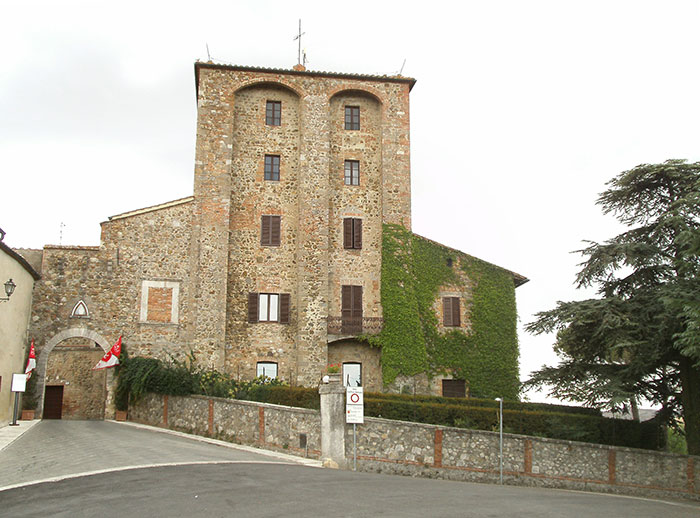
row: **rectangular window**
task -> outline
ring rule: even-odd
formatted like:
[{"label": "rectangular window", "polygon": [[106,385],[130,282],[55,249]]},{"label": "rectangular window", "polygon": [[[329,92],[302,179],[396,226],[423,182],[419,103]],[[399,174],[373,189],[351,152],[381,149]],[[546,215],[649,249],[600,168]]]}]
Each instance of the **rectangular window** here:
[{"label": "rectangular window", "polygon": [[442,379],[442,397],[453,397],[462,398],[466,397],[466,381],[457,379],[447,380],[449,379]]},{"label": "rectangular window", "polygon": [[266,124],[273,126],[281,126],[281,101],[267,101],[266,106]]},{"label": "rectangular window", "polygon": [[248,323],[269,322],[277,322],[285,324],[289,323],[290,307],[290,294],[286,293],[249,293],[248,298]]},{"label": "rectangular window", "polygon": [[357,387],[362,387],[361,363],[353,362],[348,362],[343,364],[343,370],[342,377],[344,386]]},{"label": "rectangular window", "polygon": [[263,215],[261,218],[261,246],[279,246],[281,239],[281,232],[280,228],[281,220],[281,216],[269,215]]},{"label": "rectangular window", "polygon": [[265,155],[264,162],[264,180],[276,181],[280,180],[280,155]]},{"label": "rectangular window", "polygon": [[362,286],[357,286],[343,285],[341,291],[341,332],[344,334],[357,334],[362,332],[363,305],[362,304]]},{"label": "rectangular window", "polygon": [[345,130],[360,130],[360,108],[357,106],[345,106]]},{"label": "rectangular window", "polygon": [[273,362],[258,362],[256,370],[256,377],[264,377],[273,379],[277,378],[278,364]]},{"label": "rectangular window", "polygon": [[443,321],[445,327],[460,327],[460,301],[459,297],[443,297]]},{"label": "rectangular window", "polygon": [[345,185],[359,185],[360,171],[360,165],[358,160],[345,160],[344,179]]},{"label": "rectangular window", "polygon": [[344,224],[344,249],[362,249],[362,219],[356,218],[344,218],[343,222]]}]

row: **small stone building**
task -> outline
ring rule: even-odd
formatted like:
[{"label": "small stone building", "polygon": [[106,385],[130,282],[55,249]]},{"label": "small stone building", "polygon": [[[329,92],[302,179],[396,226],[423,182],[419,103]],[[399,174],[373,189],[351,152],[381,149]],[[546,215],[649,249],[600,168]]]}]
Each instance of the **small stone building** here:
[{"label": "small stone building", "polygon": [[[192,351],[200,364],[247,380],[263,374],[296,385],[315,386],[328,363],[342,363],[345,383],[364,385],[369,390],[403,390],[410,384],[424,392],[441,392],[440,380],[454,378],[455,372],[426,364],[420,370],[395,370],[387,378],[381,340],[385,311],[383,304],[383,244],[389,228],[411,229],[409,93],[416,81],[411,78],[313,72],[298,66],[292,71],[196,62],[195,79],[198,114],[193,196],[113,216],[103,223],[99,247],[46,246],[41,253],[41,281],[36,285],[30,332],[39,346],[40,393],[63,391],[63,417],[103,417],[112,373],[87,369],[121,335],[130,356],[181,357]],[[450,331],[470,332],[470,280],[466,274],[459,283],[436,292],[435,310]],[[511,296],[515,286],[527,279],[502,269],[509,279]],[[517,382],[517,341],[507,345],[513,350]],[[463,380],[455,390],[463,395],[470,380]]]}]

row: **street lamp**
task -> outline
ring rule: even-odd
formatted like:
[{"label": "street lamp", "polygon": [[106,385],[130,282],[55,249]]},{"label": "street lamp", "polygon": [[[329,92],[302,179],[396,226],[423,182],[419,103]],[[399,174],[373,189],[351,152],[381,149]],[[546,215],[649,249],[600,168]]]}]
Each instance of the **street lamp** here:
[{"label": "street lamp", "polygon": [[8,301],[11,296],[14,292],[16,285],[12,280],[11,277],[4,285],[7,297],[0,297],[0,301]]},{"label": "street lamp", "polygon": [[502,486],[503,482],[503,399],[499,397],[494,399],[499,402],[499,461],[500,483]]}]

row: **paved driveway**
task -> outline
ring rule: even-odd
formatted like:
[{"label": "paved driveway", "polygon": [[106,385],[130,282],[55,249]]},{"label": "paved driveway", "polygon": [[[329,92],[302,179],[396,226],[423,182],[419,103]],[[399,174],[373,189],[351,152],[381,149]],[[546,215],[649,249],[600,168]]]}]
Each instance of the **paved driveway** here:
[{"label": "paved driveway", "polygon": [[43,480],[57,479],[78,474],[146,466],[174,464],[229,462],[301,462],[303,459],[272,453],[233,445],[221,446],[193,439],[189,436],[161,432],[151,427],[142,427],[106,421],[45,420],[38,423],[0,452],[0,488]]},{"label": "paved driveway", "polygon": [[299,460],[251,449],[220,446],[188,438],[112,422],[42,421],[0,452],[0,486],[56,478],[60,480],[0,490],[0,515],[18,517],[55,516],[76,517],[185,516],[189,517],[262,516],[421,517],[447,517],[590,518],[602,516],[640,518],[700,518],[700,504],[669,502],[579,492],[468,483],[311,468],[297,464]]}]

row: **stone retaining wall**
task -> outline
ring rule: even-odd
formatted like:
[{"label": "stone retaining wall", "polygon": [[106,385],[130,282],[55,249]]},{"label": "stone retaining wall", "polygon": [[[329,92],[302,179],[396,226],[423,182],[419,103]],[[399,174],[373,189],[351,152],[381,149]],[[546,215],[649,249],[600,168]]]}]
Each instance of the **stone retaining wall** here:
[{"label": "stone retaining wall", "polygon": [[[681,498],[700,501],[700,457],[602,445],[508,434],[503,434],[503,479],[506,484],[570,489],[667,498]],[[499,483],[499,433],[437,426],[375,418],[365,418],[365,424],[357,426],[357,470],[478,482]],[[345,438],[347,455],[352,467],[353,447],[353,433],[351,425],[347,425]]]},{"label": "stone retaining wall", "polygon": [[[503,478],[505,484],[581,490],[651,497],[678,498],[700,501],[700,457],[509,434],[503,434]],[[365,417],[365,423],[357,426],[357,470],[478,482],[499,483],[499,433]],[[180,397],[149,395],[129,409],[129,420],[173,429],[315,458],[321,458],[321,417],[319,411],[261,403],[199,396]],[[348,468],[353,466],[353,428],[339,420],[340,425],[345,427],[345,451]],[[306,440],[306,448],[301,439],[303,433]]]},{"label": "stone retaining wall", "polygon": [[130,406],[128,415],[130,420],[141,423],[168,428],[193,434],[221,439],[240,444],[252,445],[310,458],[320,458],[320,412],[314,410],[262,403],[202,396],[175,397],[149,394],[136,404]]}]

